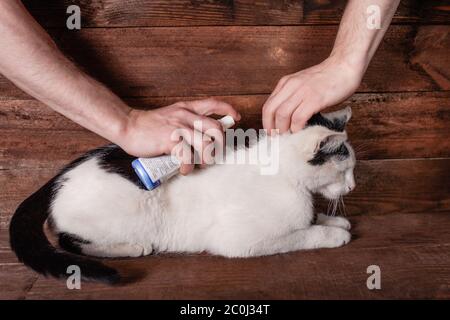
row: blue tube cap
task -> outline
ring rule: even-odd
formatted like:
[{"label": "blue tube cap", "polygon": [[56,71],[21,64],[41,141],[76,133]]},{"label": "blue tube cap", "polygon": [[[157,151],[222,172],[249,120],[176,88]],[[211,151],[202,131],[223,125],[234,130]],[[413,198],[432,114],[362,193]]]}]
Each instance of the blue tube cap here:
[{"label": "blue tube cap", "polygon": [[152,190],[156,188],[161,184],[160,180],[153,182],[145,169],[139,160],[140,159],[134,159],[136,160],[132,161],[132,166],[133,168],[140,180],[143,184],[148,190]]}]

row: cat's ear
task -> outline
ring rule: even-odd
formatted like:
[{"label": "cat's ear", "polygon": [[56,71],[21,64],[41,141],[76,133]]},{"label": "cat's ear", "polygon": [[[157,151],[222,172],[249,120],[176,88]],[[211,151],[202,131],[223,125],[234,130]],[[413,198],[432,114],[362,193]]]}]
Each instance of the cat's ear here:
[{"label": "cat's ear", "polygon": [[326,130],[326,132],[325,132],[319,136],[319,138],[316,142],[315,148],[314,150],[314,154],[318,153],[319,151],[323,153],[331,153],[339,148],[348,138],[347,134],[344,132],[338,132],[331,130]]},{"label": "cat's ear", "polygon": [[334,112],[326,113],[322,113],[323,117],[324,117],[332,122],[333,122],[333,126],[340,131],[344,131],[345,127],[347,123],[351,118],[352,114],[352,111],[350,107],[347,107],[340,110]]}]

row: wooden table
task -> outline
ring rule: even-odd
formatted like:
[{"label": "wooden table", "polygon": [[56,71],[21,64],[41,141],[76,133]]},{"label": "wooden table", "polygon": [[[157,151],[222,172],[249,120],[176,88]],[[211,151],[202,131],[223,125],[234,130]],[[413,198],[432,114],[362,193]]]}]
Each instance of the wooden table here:
[{"label": "wooden table", "polygon": [[[45,298],[256,298],[290,299],[313,298],[450,298],[450,50],[450,8],[445,1],[401,1],[403,2],[357,93],[343,104],[354,108],[348,131],[359,161],[356,171],[357,189],[346,198],[347,212],[354,224],[355,241],[340,249],[311,251],[244,260],[219,258],[206,255],[161,255],[132,260],[116,260],[109,262],[127,274],[138,273],[141,277],[136,283],[115,288],[94,284],[83,284],[82,290],[68,290],[63,282],[39,276],[18,263],[8,244],[7,230],[10,217],[20,201],[57,172],[59,168],[85,151],[106,143],[103,139],[60,116],[22,92],[7,80],[0,77],[0,242],[0,298],[30,299]],[[76,63],[110,87],[134,107],[145,108],[163,106],[179,100],[213,96],[229,101],[243,114],[242,127],[261,128],[261,106],[280,77],[320,62],[330,52],[345,1],[258,1],[256,7],[249,1],[140,1],[136,0],[70,1],[30,1],[23,1],[33,14],[46,28],[58,44]],[[70,31],[65,28],[66,6],[74,3],[80,5],[82,12],[82,31]],[[382,290],[369,291],[366,286],[367,267],[374,264],[382,268]]]}]

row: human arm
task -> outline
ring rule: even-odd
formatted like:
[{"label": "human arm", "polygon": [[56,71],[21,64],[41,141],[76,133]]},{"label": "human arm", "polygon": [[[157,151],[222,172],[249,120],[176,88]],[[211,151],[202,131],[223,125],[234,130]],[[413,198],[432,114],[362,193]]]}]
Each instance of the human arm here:
[{"label": "human arm", "polygon": [[[182,128],[192,132],[194,121],[202,120],[205,127],[220,128],[220,123],[204,116],[214,113],[221,115],[229,114],[238,120],[239,114],[228,104],[210,99],[176,104],[168,107],[147,111],[136,110],[130,107],[106,87],[80,70],[77,66],[64,56],[47,33],[32,17],[20,1],[14,0],[1,0],[0,5],[0,73],[24,91],[73,121],[122,147],[125,151],[135,156],[155,156],[165,153],[170,153],[175,142],[171,140],[171,134],[175,129]],[[193,165],[187,164],[181,167],[182,174],[192,170]]]},{"label": "human arm", "polygon": [[[312,67],[284,77],[280,80],[272,93],[263,106],[263,125],[266,130],[279,129],[281,134],[289,130],[295,132],[303,128],[307,121],[313,114],[343,101],[353,94],[359,86],[363,76],[386,31],[399,4],[399,0],[349,0],[340,24],[337,36],[330,56],[321,63]],[[372,5],[380,7],[381,29],[372,29],[367,26],[367,8]]]}]

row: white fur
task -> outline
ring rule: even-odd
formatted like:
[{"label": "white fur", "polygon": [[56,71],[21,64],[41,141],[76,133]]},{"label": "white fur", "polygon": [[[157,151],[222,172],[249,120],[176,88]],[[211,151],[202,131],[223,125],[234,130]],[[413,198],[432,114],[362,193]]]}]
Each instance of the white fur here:
[{"label": "white fur", "polygon": [[[321,193],[329,198],[337,198],[354,188],[353,169],[356,161],[350,145],[346,144],[352,155],[345,161],[331,161],[319,166],[313,166],[307,163],[314,155],[317,147],[324,138],[337,136],[341,139],[346,140],[346,133],[338,133],[319,126],[312,126],[296,134],[280,136],[280,169],[278,174],[270,176],[260,174],[259,165],[228,164],[216,165],[203,170],[197,170],[189,176],[176,176],[153,191],[144,191],[119,175],[101,169],[96,158],[90,159],[66,173],[60,180],[61,185],[52,204],[51,216],[58,231],[71,233],[91,242],[83,247],[83,252],[90,255],[112,257],[145,255],[154,252],[208,252],[229,257],[245,257],[272,254],[304,249],[342,246],[350,241],[350,225],[346,219],[319,215],[316,225],[310,223],[314,218],[312,193]],[[236,152],[249,152],[246,148]]]}]

